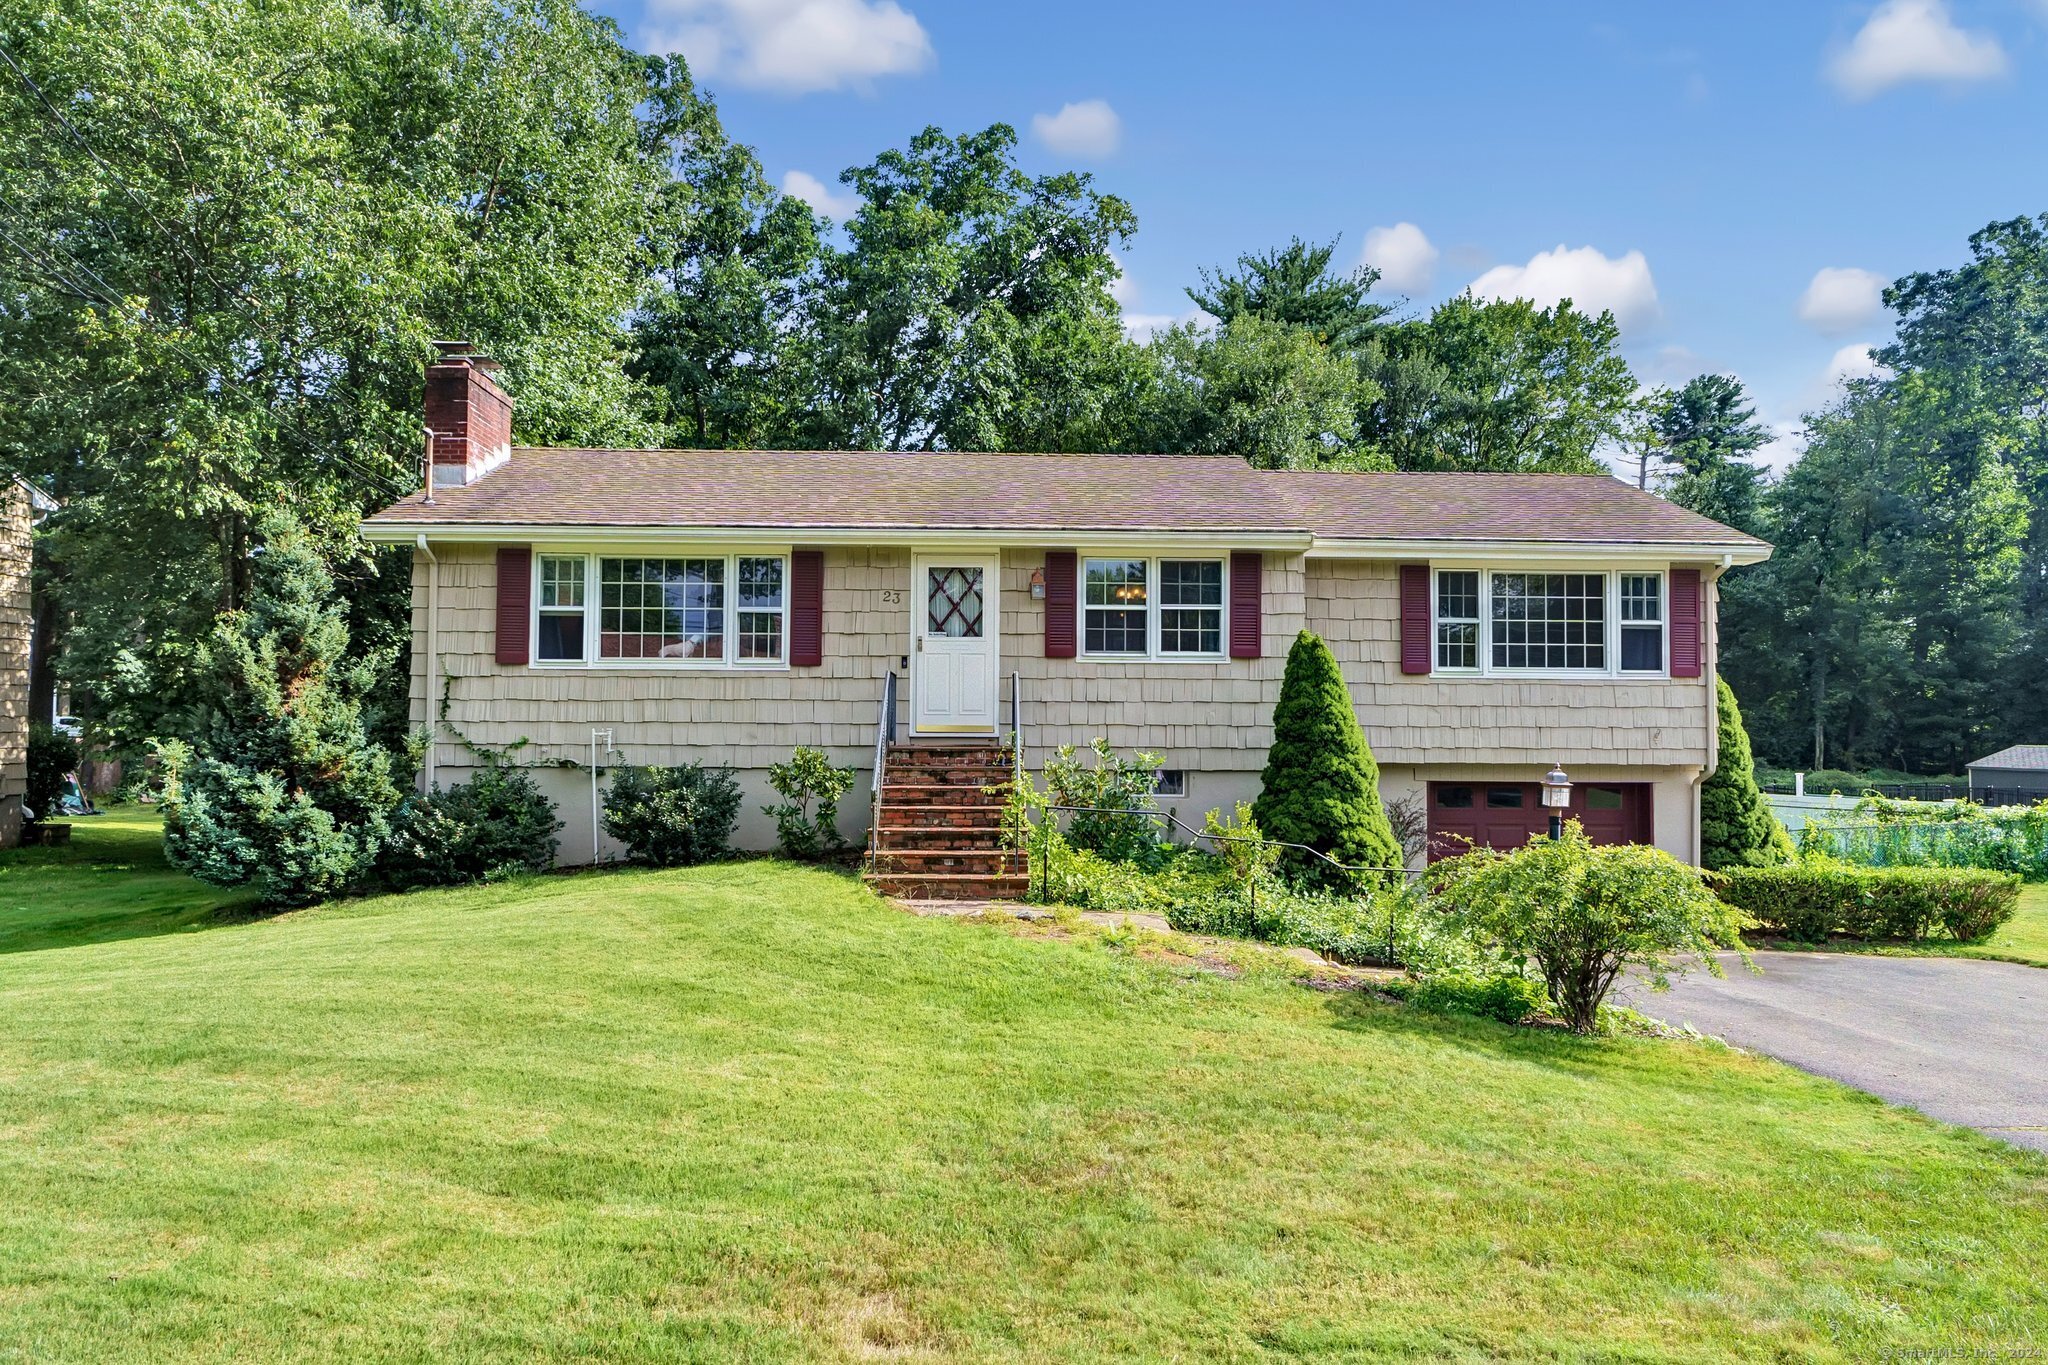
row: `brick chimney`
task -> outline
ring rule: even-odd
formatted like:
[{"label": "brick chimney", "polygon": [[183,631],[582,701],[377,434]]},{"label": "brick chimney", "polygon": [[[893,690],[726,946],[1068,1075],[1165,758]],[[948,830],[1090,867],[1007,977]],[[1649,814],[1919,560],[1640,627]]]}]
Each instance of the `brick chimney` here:
[{"label": "brick chimney", "polygon": [[424,421],[432,436],[432,484],[436,488],[469,485],[509,461],[512,401],[491,377],[498,363],[476,353],[473,344],[461,341],[436,341],[441,357],[426,370]]}]

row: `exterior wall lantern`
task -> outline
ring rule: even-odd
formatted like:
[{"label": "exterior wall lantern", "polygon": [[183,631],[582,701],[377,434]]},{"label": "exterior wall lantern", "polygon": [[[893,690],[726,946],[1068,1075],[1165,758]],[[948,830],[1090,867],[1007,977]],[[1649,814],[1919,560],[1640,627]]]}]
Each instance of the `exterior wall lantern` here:
[{"label": "exterior wall lantern", "polygon": [[1030,596],[1034,599],[1041,600],[1046,597],[1047,585],[1045,570],[1041,567],[1032,570],[1029,579],[1029,586]]},{"label": "exterior wall lantern", "polygon": [[1549,812],[1549,836],[1553,841],[1561,839],[1563,830],[1564,812],[1569,806],[1572,785],[1568,775],[1560,765],[1554,765],[1544,778],[1541,787],[1541,803]]}]

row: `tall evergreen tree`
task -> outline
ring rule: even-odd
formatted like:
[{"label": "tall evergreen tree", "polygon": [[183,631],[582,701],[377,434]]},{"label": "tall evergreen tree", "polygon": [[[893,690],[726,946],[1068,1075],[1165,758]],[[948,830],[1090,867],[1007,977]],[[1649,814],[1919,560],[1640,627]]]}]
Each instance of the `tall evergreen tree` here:
[{"label": "tall evergreen tree", "polygon": [[1756,783],[1750,743],[1733,693],[1724,678],[1717,678],[1718,765],[1701,789],[1701,863],[1710,870],[1780,864],[1790,860],[1794,852],[1788,833],[1776,818]]},{"label": "tall evergreen tree", "polygon": [[170,859],[202,880],[224,886],[253,886],[267,906],[299,905],[350,890],[367,878],[383,850],[400,795],[388,751],[372,742],[365,731],[359,698],[372,684],[381,660],[352,653],[344,609],[321,557],[306,531],[280,513],[262,524],[263,550],[256,555],[247,604],[222,616],[196,660],[212,698],[195,748],[176,740],[165,743],[165,843]]},{"label": "tall evergreen tree", "polygon": [[1288,246],[1238,257],[1235,270],[1200,270],[1201,287],[1185,290],[1189,299],[1228,329],[1241,318],[1252,317],[1305,330],[1332,352],[1348,355],[1363,345],[1389,310],[1389,306],[1367,298],[1379,272],[1363,265],[1345,274],[1329,268],[1338,242],[1311,245],[1296,237]]},{"label": "tall evergreen tree", "polygon": [[[1310,847],[1349,867],[1399,868],[1404,855],[1384,809],[1378,787],[1379,773],[1336,659],[1320,636],[1303,629],[1290,649],[1274,714],[1274,735],[1253,815],[1266,838]],[[1346,880],[1320,859],[1289,849],[1280,865],[1294,877],[1307,882],[1343,884]]]},{"label": "tall evergreen tree", "polygon": [[1762,472],[1750,459],[1770,438],[1739,380],[1724,374],[1703,374],[1671,393],[1654,419],[1660,459],[1674,477],[1667,494],[1673,502],[1752,534],[1760,524]]}]

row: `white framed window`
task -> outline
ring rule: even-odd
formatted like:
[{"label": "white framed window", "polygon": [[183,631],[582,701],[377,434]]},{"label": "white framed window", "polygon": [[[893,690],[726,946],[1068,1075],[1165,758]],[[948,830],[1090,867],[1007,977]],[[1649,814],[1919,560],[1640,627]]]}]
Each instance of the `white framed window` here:
[{"label": "white framed window", "polygon": [[539,555],[539,575],[534,657],[541,662],[580,662],[585,658],[587,561],[585,556]]},{"label": "white framed window", "polygon": [[543,665],[738,667],[784,666],[788,657],[787,554],[778,553],[714,554],[574,554],[545,552],[535,555],[534,662]]},{"label": "white framed window", "polygon": [[1226,565],[1222,558],[1157,558],[1114,556],[1082,559],[1081,652],[1085,657],[1217,660],[1225,656]]},{"label": "white framed window", "polygon": [[1476,671],[1479,667],[1480,633],[1480,575],[1477,571],[1445,570],[1437,573],[1435,645],[1437,669],[1452,671]]},{"label": "white framed window", "polygon": [[1607,667],[1607,626],[1606,575],[1595,573],[1496,572],[1490,573],[1489,652],[1491,669],[1506,671],[1605,671]]},{"label": "white framed window", "polygon": [[1187,770],[1173,769],[1159,769],[1155,779],[1155,795],[1160,797],[1183,798],[1187,795]]},{"label": "white framed window", "polygon": [[1433,671],[1474,676],[1571,675],[1591,676],[1662,675],[1667,671],[1666,575],[1662,571],[1628,572],[1470,568],[1450,565],[1434,572],[1432,599]]},{"label": "white framed window", "polygon": [[1662,673],[1666,667],[1665,595],[1663,573],[1624,574],[1619,577],[1619,602],[1620,670],[1633,673]]}]

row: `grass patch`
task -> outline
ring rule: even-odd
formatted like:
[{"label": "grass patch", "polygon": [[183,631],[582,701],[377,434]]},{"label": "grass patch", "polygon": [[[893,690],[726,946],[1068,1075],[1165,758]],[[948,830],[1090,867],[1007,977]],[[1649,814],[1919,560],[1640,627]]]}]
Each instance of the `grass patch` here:
[{"label": "grass patch", "polygon": [[210,892],[110,933],[123,887],[169,876],[158,866],[36,854],[3,863],[10,932],[27,934],[19,874],[79,887],[49,902],[76,944],[0,956],[0,1341],[35,1359],[1179,1359],[1283,1356],[1655,1360],[1869,1358],[1882,1348],[2020,1344],[2048,1339],[2048,1161],[1728,1049],[1631,1039],[1597,1040],[1432,1017],[1255,973],[1236,979],[1141,954],[896,913],[844,875],[760,862],[674,872],[611,872],[350,903],[223,925]]},{"label": "grass patch", "polygon": [[160,812],[154,806],[113,806],[100,816],[72,818],[72,839],[65,845],[26,847],[0,853],[0,954],[187,931],[246,917],[254,907],[254,897],[209,887],[170,867],[163,856]]}]

